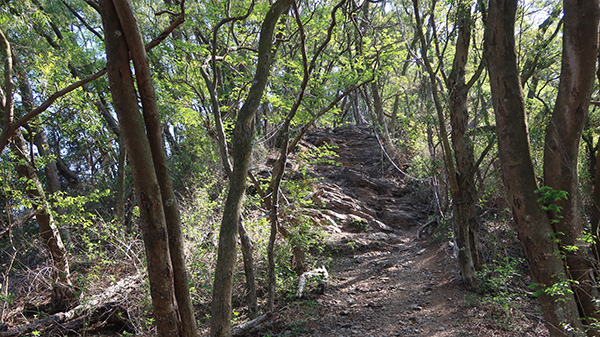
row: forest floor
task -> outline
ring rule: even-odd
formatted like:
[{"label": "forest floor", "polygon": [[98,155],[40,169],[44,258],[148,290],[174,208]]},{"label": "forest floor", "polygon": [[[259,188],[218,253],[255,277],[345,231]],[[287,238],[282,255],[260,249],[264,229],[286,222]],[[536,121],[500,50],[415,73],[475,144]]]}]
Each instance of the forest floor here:
[{"label": "forest floor", "polygon": [[[290,172],[287,179],[299,180],[311,175],[313,207],[302,210],[328,233],[322,252],[312,254],[326,267],[329,274],[326,287],[320,290],[313,279],[308,279],[306,291],[300,299],[292,293],[282,296],[270,318],[259,325],[257,330],[237,336],[310,336],[333,337],[358,336],[366,337],[407,336],[548,336],[536,303],[527,289],[527,272],[514,265],[501,264],[486,273],[486,278],[493,281],[480,293],[470,292],[463,287],[447,226],[432,223],[424,227],[436,212],[425,184],[403,174],[387,160],[370,126],[349,126],[340,128],[314,130],[306,136],[299,151],[290,162]],[[66,317],[49,328],[42,329],[35,326],[36,318],[56,319],[41,312],[36,303],[47,304],[49,296],[47,280],[48,268],[43,267],[44,255],[40,249],[37,254],[28,253],[23,256],[37,260],[41,267],[12,275],[7,289],[17,296],[10,301],[0,298],[0,336],[33,335],[55,336],[62,335],[93,335],[114,336],[132,321],[138,326],[149,310],[147,289],[143,284],[142,262],[113,264],[119,270],[110,270],[91,264],[85,268],[82,262],[74,263],[74,269],[97,273],[96,282],[86,284],[90,297],[86,303],[119,304],[115,307],[103,305],[95,318],[99,327],[109,325],[105,330],[93,330],[88,316],[66,322]],[[509,262],[519,257],[519,247],[512,231],[503,219],[494,226],[487,225],[483,242],[486,264],[502,258]],[[303,174],[298,171],[298,157],[301,152],[311,152],[325,144],[338,155],[329,161],[317,161],[307,166]],[[203,317],[199,327],[201,335],[208,336],[208,302],[197,308],[198,317]],[[114,285],[125,284],[123,295],[116,296],[109,291],[110,280],[121,280]],[[247,320],[242,308],[236,308],[238,323]],[[31,328],[28,333],[17,333],[17,328],[28,324]],[[1,255],[0,266],[5,266],[12,260],[4,261]],[[130,335],[139,333],[139,329],[130,328]]]},{"label": "forest floor", "polygon": [[[332,225],[327,247],[331,257],[329,265],[329,283],[323,294],[309,293],[303,298],[281,304],[268,324],[251,336],[365,336],[547,336],[536,301],[527,295],[527,289],[512,289],[510,293],[490,294],[469,292],[462,286],[457,259],[453,257],[453,247],[447,235],[435,235],[442,229],[431,223],[428,234],[417,238],[417,231],[427,220],[431,202],[412,186],[409,177],[405,177],[387,161],[370,127],[354,126],[315,131],[307,136],[308,143],[319,146],[325,143],[336,143],[339,166],[324,164],[312,165],[311,174],[321,178],[318,183],[319,197],[326,211],[338,226]],[[348,222],[344,214],[353,214]]]}]

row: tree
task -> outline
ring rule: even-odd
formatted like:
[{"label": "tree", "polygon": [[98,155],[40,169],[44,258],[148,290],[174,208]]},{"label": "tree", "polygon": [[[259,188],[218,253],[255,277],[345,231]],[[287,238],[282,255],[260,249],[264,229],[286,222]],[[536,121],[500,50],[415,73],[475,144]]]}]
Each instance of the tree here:
[{"label": "tree", "polygon": [[[166,163],[166,156],[159,129],[159,122],[151,76],[143,43],[131,6],[128,1],[113,3],[107,0],[100,2],[105,30],[105,38],[108,71],[114,105],[121,125],[121,132],[126,146],[130,154],[130,159],[136,192],[140,203],[140,213],[148,263],[148,272],[151,288],[151,292],[159,336],[196,336],[195,320],[190,302],[184,265],[179,214]],[[137,96],[129,63],[130,51],[134,62],[137,84],[142,102],[143,116],[138,111]]]},{"label": "tree", "polygon": [[[444,74],[445,69],[442,60],[438,66],[433,66],[428,56],[427,46],[434,43],[436,50],[440,50],[439,43],[436,36],[431,43],[426,40],[421,19],[418,0],[413,0],[414,12],[417,32],[421,45],[421,55],[424,67],[429,76],[438,120],[439,135],[442,145],[444,159],[448,173],[450,192],[452,197],[454,234],[458,250],[458,257],[463,280],[469,289],[474,290],[478,287],[477,271],[481,269],[481,259],[479,249],[479,225],[477,221],[477,191],[475,183],[475,175],[479,165],[493,144],[491,141],[476,163],[474,156],[474,137],[468,134],[470,119],[467,101],[469,91],[479,78],[484,69],[482,60],[473,75],[467,83],[466,77],[472,31],[475,23],[471,13],[472,1],[461,0],[457,2],[456,19],[457,34],[452,69],[448,75]],[[441,96],[437,91],[439,79],[438,72],[441,72],[448,95],[447,101],[452,137],[450,142],[447,135],[445,109]],[[435,12],[435,0],[432,4],[431,14]],[[435,26],[435,20],[430,20],[431,24]],[[431,31],[435,32],[437,28],[433,27]]]},{"label": "tree", "polygon": [[[76,300],[73,286],[70,277],[70,272],[68,258],[62,239],[56,226],[48,204],[44,190],[36,173],[36,169],[27,156],[28,151],[26,146],[24,137],[20,130],[16,130],[10,145],[12,151],[17,159],[15,166],[18,175],[25,180],[25,188],[36,212],[36,220],[39,225],[39,230],[44,243],[47,247],[53,261],[52,278],[53,278],[52,301],[53,306],[57,308],[67,308]],[[2,45],[2,51],[5,57],[3,99],[2,104],[3,112],[2,129],[4,134],[12,126],[15,118],[14,113],[14,105],[13,60],[11,47],[4,33],[0,31],[0,38]],[[21,97],[28,98],[25,94]]]},{"label": "tree", "polygon": [[[585,254],[585,242],[580,240],[583,234],[583,223],[579,217],[577,164],[580,138],[588,108],[594,74],[595,60],[598,44],[598,26],[600,10],[598,1],[564,1],[564,18],[562,66],[558,97],[546,134],[544,165],[544,189],[539,189],[531,156],[523,93],[515,52],[514,27],[518,0],[491,0],[490,4],[486,37],[487,58],[493,102],[496,117],[499,152],[503,176],[517,230],[539,297],[546,324],[552,336],[565,336],[573,330],[583,331],[582,322],[588,326],[588,336],[597,335],[597,327],[592,325],[597,317],[593,301],[595,283],[591,278],[592,267]],[[566,200],[560,200],[559,196],[566,196]]]},{"label": "tree", "polygon": [[254,118],[267,82],[272,59],[272,47],[275,28],[279,18],[292,4],[294,0],[278,0],[270,8],[262,24],[258,49],[258,58],[255,75],[249,92],[243,106],[238,113],[232,140],[233,165],[227,197],[223,213],[223,217],[220,229],[217,264],[215,268],[215,277],[213,291],[211,326],[211,337],[231,336],[231,301],[233,277],[235,267],[236,253],[237,226],[240,218],[242,203],[245,192],[247,173],[250,163],[255,125]]},{"label": "tree", "polygon": [[[155,93],[145,48],[131,5],[127,0],[115,4],[133,61],[136,74],[136,81],[141,100],[146,131],[152,153],[153,162],[160,189],[168,234],[169,251],[174,272],[174,290],[182,322],[182,335],[188,337],[197,336],[195,319],[189,293],[185,264],[185,258],[183,248],[183,236],[181,228],[181,218],[169,171],[164,143],[161,131],[161,125]],[[183,16],[183,4],[181,8]]]}]

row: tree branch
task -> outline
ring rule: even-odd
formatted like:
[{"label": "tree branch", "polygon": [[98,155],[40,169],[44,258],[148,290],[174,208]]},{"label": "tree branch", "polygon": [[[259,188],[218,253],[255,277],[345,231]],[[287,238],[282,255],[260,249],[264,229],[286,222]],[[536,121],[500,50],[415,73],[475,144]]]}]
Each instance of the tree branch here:
[{"label": "tree branch", "polygon": [[0,238],[1,238],[11,230],[21,225],[36,215],[42,212],[42,209],[38,208],[39,209],[34,209],[27,213],[16,221],[8,223],[5,228],[0,231]]},{"label": "tree branch", "polygon": [[65,0],[60,0],[63,4],[87,29],[96,36],[102,41],[104,41],[104,40],[103,36],[91,27],[80,14],[76,12],[74,8],[68,4]]},{"label": "tree branch", "polygon": [[0,31],[0,43],[2,44],[1,48],[6,60],[5,61],[5,67],[4,71],[5,79],[4,89],[5,93],[4,112],[3,124],[2,128],[3,132],[7,129],[12,122],[14,115],[14,99],[13,95],[14,91],[14,84],[12,78],[13,74],[12,67],[12,56],[10,44],[2,31]]},{"label": "tree branch", "polygon": [[[0,153],[2,153],[8,144],[11,138],[19,128],[27,123],[32,119],[47,109],[59,98],[103,76],[107,71],[106,67],[103,69],[54,93],[45,101],[39,106],[28,113],[13,123],[7,122],[12,120],[12,116],[10,119],[4,118],[4,126],[2,134],[0,136]],[[167,28],[160,34],[145,46],[147,52],[159,44],[180,25],[184,22],[184,10],[183,12],[184,0],[181,4],[182,11],[179,17]],[[14,100],[12,92],[5,89],[6,92],[7,102]],[[9,104],[5,104],[5,115],[6,117]],[[0,39],[7,40],[2,33]]]}]

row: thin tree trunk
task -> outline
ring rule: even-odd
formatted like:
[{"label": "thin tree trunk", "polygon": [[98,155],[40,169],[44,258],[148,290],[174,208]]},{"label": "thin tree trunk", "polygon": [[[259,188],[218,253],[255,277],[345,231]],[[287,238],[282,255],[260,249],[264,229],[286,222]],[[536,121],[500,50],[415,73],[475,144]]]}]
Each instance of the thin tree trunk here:
[{"label": "thin tree trunk", "polygon": [[[244,228],[243,221],[240,220],[238,224],[238,233],[240,236],[240,241],[242,250],[246,282],[248,307],[250,317],[254,317],[258,310],[253,254],[254,250],[251,239]],[[225,173],[231,179],[232,168],[229,158],[229,150],[226,142],[224,129],[222,123],[219,102],[216,91],[205,69],[200,68],[200,71],[210,93],[212,110],[215,121],[215,125],[217,140]]]},{"label": "thin tree trunk", "polygon": [[233,153],[233,166],[228,195],[225,203],[219,238],[218,255],[213,290],[211,329],[211,336],[216,337],[231,336],[231,301],[233,277],[236,259],[236,247],[237,227],[240,217],[252,148],[252,142],[255,126],[254,122],[256,113],[266,85],[272,60],[272,45],[274,30],[280,15],[289,8],[293,0],[278,0],[270,8],[264,20],[260,35],[258,51],[258,60],[254,79],[246,100],[239,112],[234,131],[232,143]]},{"label": "thin tree trunk", "polygon": [[[33,141],[37,148],[40,157],[45,159],[44,169],[46,178],[46,191],[49,196],[61,190],[61,186],[59,178],[59,171],[56,158],[55,158],[49,154],[50,150],[47,137],[44,128],[35,126],[37,127],[30,127],[31,132],[35,133]],[[20,69],[21,74],[19,84],[19,89],[22,99],[22,104],[26,111],[30,111],[34,108],[33,95],[29,80],[26,71]],[[63,228],[59,230],[59,236],[65,239],[67,243],[71,243],[71,236],[68,230]],[[55,210],[61,214],[65,212],[60,208]],[[67,292],[67,295],[74,296],[74,295]],[[74,301],[72,297],[69,301]],[[63,302],[66,302],[66,298]]]},{"label": "thin tree trunk", "polygon": [[304,32],[304,28],[300,19],[300,14],[296,3],[292,1],[301,40],[300,48],[302,53],[303,71],[303,78],[294,103],[287,115],[279,133],[281,142],[279,156],[273,168],[272,177],[267,194],[271,196],[265,199],[265,204],[270,211],[271,230],[269,239],[268,250],[268,293],[267,306],[270,311],[274,306],[276,275],[275,271],[274,250],[277,232],[281,231],[284,237],[289,240],[292,246],[292,250],[295,263],[292,264],[292,269],[299,275],[305,272],[305,253],[303,248],[298,244],[296,239],[280,225],[278,216],[279,210],[279,195],[281,182],[284,174],[288,155],[296,144],[295,142],[290,149],[290,126],[300,106],[310,79],[312,72],[315,68],[317,59],[331,41],[333,30],[337,23],[335,17],[337,10],[344,6],[345,0],[341,0],[333,9],[331,13],[331,21],[327,31],[327,35],[324,41],[318,46],[309,63],[306,51],[306,36]]},{"label": "thin tree trunk", "polygon": [[[21,132],[17,129],[10,144],[11,148],[17,159],[15,166],[17,172],[21,178],[27,179],[26,188],[28,196],[33,202],[35,209],[42,210],[36,214],[36,221],[38,222],[40,234],[44,243],[47,247],[53,260],[52,276],[53,280],[52,299],[53,308],[67,308],[75,301],[74,290],[71,282],[69,265],[65,248],[53,218],[49,211],[49,206],[47,202],[45,193],[37,175],[36,170],[29,160],[25,140]],[[4,73],[5,77],[5,97],[2,126],[4,132],[9,128],[14,118],[14,103],[13,65],[13,61],[10,44],[1,30],[0,33],[1,50],[5,57]]]},{"label": "thin tree trunk", "polygon": [[[254,248],[250,237],[247,233],[244,227],[243,220],[238,221],[238,233],[240,236],[240,240],[243,257],[244,268],[246,280],[247,302],[250,317],[254,317],[258,311],[257,297],[253,254]],[[216,136],[225,173],[231,179],[232,170],[231,163],[229,159],[229,151],[225,135],[220,108],[220,102],[217,95],[217,90],[214,83],[210,78],[206,69],[202,67],[199,70],[204,80],[210,95],[211,106],[215,122]],[[217,73],[216,64],[216,55],[213,51],[213,71]],[[217,31],[215,29],[213,40],[215,43]],[[218,48],[215,44],[212,48]]]},{"label": "thin tree trunk", "polygon": [[45,159],[45,164],[44,168],[47,181],[47,192],[50,194],[60,191],[61,187],[58,173],[57,163],[55,159],[49,154],[49,146],[47,136],[45,131],[43,128],[35,129],[36,134],[34,138],[34,142],[38,150],[40,156]]},{"label": "thin tree trunk", "polygon": [[49,208],[43,188],[36,173],[36,169],[32,166],[27,155],[27,148],[22,134],[18,131],[14,136],[10,145],[13,152],[18,158],[16,169],[20,177],[27,179],[27,193],[29,197],[34,203],[34,209],[41,209],[41,212],[36,214],[36,220],[39,226],[40,234],[44,243],[47,247],[53,260],[53,271],[52,307],[58,310],[68,308],[76,301],[73,286],[71,282],[69,264],[66,251],[58,229],[55,224],[53,216],[49,213]]},{"label": "thin tree trunk", "polygon": [[150,144],[146,135],[143,118],[139,111],[137,100],[137,96],[129,63],[129,49],[122,33],[123,29],[120,23],[114,6],[111,0],[100,0],[104,27],[109,81],[115,109],[119,119],[123,140],[128,150],[135,188],[139,200],[140,210],[141,228],[145,245],[151,294],[158,336],[180,336],[181,324],[174,292],[173,269],[171,262],[169,242],[161,191],[155,169]]},{"label": "thin tree trunk", "polygon": [[246,281],[246,294],[249,316],[250,318],[254,318],[258,312],[256,284],[254,269],[254,261],[253,257],[254,249],[252,242],[247,232],[244,227],[241,218],[238,224],[238,233],[240,237]]},{"label": "thin tree trunk", "polygon": [[458,34],[452,70],[448,78],[449,99],[452,142],[456,164],[456,179],[458,183],[458,188],[451,191],[453,199],[455,232],[456,242],[459,249],[459,258],[463,279],[468,288],[473,290],[477,288],[478,284],[476,271],[481,268],[480,254],[478,250],[479,246],[478,224],[476,220],[477,214],[476,210],[477,192],[474,179],[475,166],[472,141],[467,134],[469,115],[467,104],[468,87],[465,78],[472,26],[471,9],[471,1],[461,1],[458,6],[457,17]]},{"label": "thin tree trunk", "polygon": [[359,93],[357,91],[352,97],[352,104],[353,114],[355,121],[356,125],[363,125],[367,123],[364,118],[360,111],[360,108],[358,100]]},{"label": "thin tree trunk", "polygon": [[[593,249],[594,257],[598,263],[600,260],[600,233],[599,229],[600,215],[600,150],[600,145],[596,145],[595,161],[589,165],[593,167],[593,172],[590,173],[593,175],[593,183],[594,183],[592,196],[593,206],[591,220],[591,232],[593,236]],[[596,70],[596,77],[600,82],[600,53],[598,53],[597,60],[597,64],[599,65]],[[590,151],[594,151],[591,148]]]},{"label": "thin tree trunk", "polygon": [[[49,147],[47,137],[44,129],[39,127],[31,127],[33,133],[35,133],[34,142],[38,150],[39,156],[46,159],[45,170],[47,182],[47,190],[48,194],[52,194],[60,190],[60,184],[56,160],[49,155]],[[30,111],[34,109],[33,95],[29,79],[26,71],[21,68],[21,63],[15,56],[14,58],[16,65],[20,74],[19,79],[19,90],[23,107],[26,111]]]},{"label": "thin tree trunk", "polygon": [[[478,225],[476,219],[476,210],[477,192],[474,180],[475,166],[472,141],[467,134],[469,115],[467,107],[467,97],[470,86],[466,82],[465,76],[469,50],[472,25],[471,9],[472,1],[464,0],[460,1],[457,8],[457,21],[458,33],[452,69],[445,84],[449,93],[448,103],[452,137],[451,148],[446,131],[446,121],[442,104],[437,89],[437,76],[428,58],[425,46],[427,46],[419,13],[418,0],[413,0],[418,32],[421,40],[421,52],[426,69],[429,76],[436,110],[438,118],[439,136],[442,142],[444,160],[448,171],[454,214],[453,219],[455,240],[458,248],[458,257],[463,281],[468,289],[475,290],[479,286],[476,271],[481,267],[478,238]],[[472,81],[477,78],[482,72],[475,72]]]},{"label": "thin tree trunk", "polygon": [[600,262],[600,228],[599,224],[600,220],[600,152],[597,151],[596,155],[593,175],[594,183],[592,197],[593,201],[593,205],[591,219],[591,233],[593,236],[593,242],[592,246],[595,260]]},{"label": "thin tree trunk", "polygon": [[392,143],[387,123],[385,117],[381,96],[379,92],[379,88],[377,82],[373,81],[371,84],[371,90],[373,97],[373,108],[377,118],[377,121],[379,125],[387,151],[392,154],[392,156],[395,160],[396,150]]},{"label": "thin tree trunk", "polygon": [[394,103],[391,117],[390,126],[390,136],[392,139],[396,138],[396,127],[398,115],[399,106],[400,98],[400,94],[396,94],[394,99]]},{"label": "thin tree trunk", "polygon": [[118,161],[117,174],[116,197],[116,215],[117,223],[123,225],[125,216],[125,174],[127,151],[125,145],[121,136],[119,136],[119,148]]}]

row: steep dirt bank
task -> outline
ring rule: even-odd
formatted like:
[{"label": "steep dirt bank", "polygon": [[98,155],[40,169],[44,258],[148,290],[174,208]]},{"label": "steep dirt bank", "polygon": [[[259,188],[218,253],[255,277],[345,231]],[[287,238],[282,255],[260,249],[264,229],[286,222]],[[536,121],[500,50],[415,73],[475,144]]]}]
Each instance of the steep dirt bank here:
[{"label": "steep dirt bank", "polygon": [[259,331],[247,335],[258,336],[447,336],[547,336],[534,300],[516,297],[509,307],[488,301],[481,295],[465,291],[462,286],[456,259],[452,255],[452,246],[447,240],[417,239],[416,233],[419,226],[425,223],[431,211],[425,193],[417,192],[410,181],[392,167],[383,156],[377,140],[369,126],[353,126],[312,132],[307,137],[308,143],[318,147],[326,143],[336,143],[339,165],[319,164],[312,167],[311,173],[321,178],[315,198],[326,208],[318,217],[324,223],[330,223],[329,251],[333,253],[329,269],[329,285],[323,294],[312,293],[280,308],[271,321]]}]

